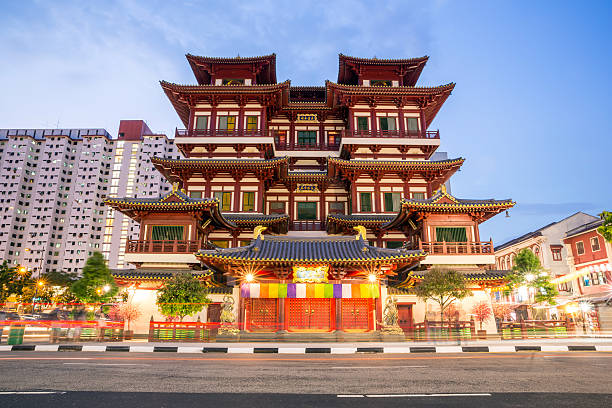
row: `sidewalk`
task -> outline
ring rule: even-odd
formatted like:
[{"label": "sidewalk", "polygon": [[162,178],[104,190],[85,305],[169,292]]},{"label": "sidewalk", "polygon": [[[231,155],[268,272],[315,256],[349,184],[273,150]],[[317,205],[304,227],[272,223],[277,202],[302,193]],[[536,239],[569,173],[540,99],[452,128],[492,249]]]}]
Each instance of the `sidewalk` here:
[{"label": "sidewalk", "polygon": [[515,340],[476,340],[457,342],[442,341],[434,342],[403,342],[315,343],[299,342],[291,343],[269,342],[222,343],[160,342],[142,342],[132,341],[101,343],[88,342],[84,343],[42,344],[0,345],[0,352],[15,351],[74,351],[97,352],[165,352],[188,353],[247,353],[309,354],[313,353],[336,354],[375,353],[395,354],[418,353],[449,353],[494,352],[506,353],[513,352],[556,352],[589,351],[612,352],[612,338],[573,338],[571,339],[537,339]]}]

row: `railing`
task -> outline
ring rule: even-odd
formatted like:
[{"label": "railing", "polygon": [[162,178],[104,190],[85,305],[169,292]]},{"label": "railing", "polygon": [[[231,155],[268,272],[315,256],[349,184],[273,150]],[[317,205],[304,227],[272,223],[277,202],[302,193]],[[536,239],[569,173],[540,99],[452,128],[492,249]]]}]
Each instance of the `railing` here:
[{"label": "railing", "polygon": [[197,252],[200,248],[200,241],[186,240],[148,240],[144,241],[136,240],[128,240],[126,249],[126,253],[190,253]]},{"label": "railing", "polygon": [[161,322],[151,321],[149,325],[149,332],[148,339],[150,342],[155,341],[191,341],[196,342],[209,341],[211,337],[215,335],[221,323],[186,322]]},{"label": "railing", "polygon": [[290,230],[299,231],[319,231],[324,230],[324,223],[319,221],[311,220],[306,221],[292,221],[290,225]]},{"label": "railing", "polygon": [[375,131],[369,130],[344,130],[342,138],[397,138],[420,139],[440,139],[439,130],[432,131],[415,130],[417,131],[407,130],[402,131],[398,130],[379,130]]},{"label": "railing", "polygon": [[561,320],[526,320],[519,322],[500,322],[500,329],[501,337],[503,340],[510,339],[522,339],[529,338],[552,337],[568,337],[568,322]]},{"label": "railing", "polygon": [[492,241],[486,242],[425,242],[419,241],[419,249],[423,250],[432,255],[450,255],[493,254],[493,245]]},{"label": "railing", "polygon": [[175,137],[217,137],[221,138],[228,137],[251,137],[258,138],[268,136],[272,136],[268,130],[254,130],[238,129],[232,130],[210,129],[195,129],[190,130],[184,129],[175,129]]},{"label": "railing", "polygon": [[414,324],[414,340],[436,340],[459,339],[471,339],[475,337],[476,330],[474,321],[450,321],[452,322],[429,321],[425,320],[424,322]]},{"label": "railing", "polygon": [[323,150],[329,150],[333,151],[339,149],[340,143],[339,141],[332,143],[311,143],[313,144],[295,143],[282,141],[277,137],[275,137],[275,146],[276,150],[304,151]]},{"label": "railing", "polygon": [[93,341],[119,341],[123,340],[124,334],[124,321],[107,321],[103,320],[97,321],[63,320],[32,320],[30,321],[0,321],[0,340],[4,332],[8,344],[16,345],[21,344],[25,341],[47,341],[51,343],[70,341],[68,342]]}]

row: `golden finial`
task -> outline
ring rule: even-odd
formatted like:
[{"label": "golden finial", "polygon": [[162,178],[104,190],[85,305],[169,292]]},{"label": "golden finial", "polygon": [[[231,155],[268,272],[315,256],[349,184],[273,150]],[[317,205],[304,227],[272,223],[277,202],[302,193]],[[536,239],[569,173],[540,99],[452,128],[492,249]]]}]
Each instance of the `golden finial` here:
[{"label": "golden finial", "polygon": [[352,228],[358,232],[358,233],[356,237],[356,240],[359,240],[360,236],[364,241],[366,241],[366,237],[367,231],[365,227],[360,225],[356,226],[355,226]]},{"label": "golden finial", "polygon": [[257,239],[260,235],[261,237],[261,239],[264,240],[263,232],[269,227],[259,225],[254,228],[253,239]]},{"label": "golden finial", "polygon": [[442,194],[447,194],[446,184],[445,186],[445,184],[441,184],[440,189],[439,189]]},{"label": "golden finial", "polygon": [[179,182],[177,181],[178,182],[173,182],[172,185],[172,193],[176,193],[178,191],[179,187]]}]

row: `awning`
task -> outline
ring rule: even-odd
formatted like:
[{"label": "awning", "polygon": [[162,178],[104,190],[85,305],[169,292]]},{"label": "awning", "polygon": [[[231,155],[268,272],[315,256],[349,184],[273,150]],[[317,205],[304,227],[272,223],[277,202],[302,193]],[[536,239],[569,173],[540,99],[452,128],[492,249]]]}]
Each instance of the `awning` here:
[{"label": "awning", "polygon": [[244,298],[358,298],[362,299],[367,298],[379,298],[379,284],[331,284],[275,283],[243,283],[241,286],[241,297]]}]

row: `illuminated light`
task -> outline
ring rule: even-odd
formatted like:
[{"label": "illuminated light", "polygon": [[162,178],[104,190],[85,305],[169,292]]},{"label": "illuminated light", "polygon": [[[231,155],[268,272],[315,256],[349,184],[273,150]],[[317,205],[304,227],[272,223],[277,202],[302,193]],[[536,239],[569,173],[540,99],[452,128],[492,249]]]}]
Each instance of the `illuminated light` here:
[{"label": "illuminated light", "polygon": [[592,305],[588,302],[584,301],[579,303],[580,310],[584,313],[587,313],[591,311],[592,309]]},{"label": "illuminated light", "polygon": [[250,282],[254,281],[254,274],[250,273],[249,273],[245,275],[245,280],[246,282]]},{"label": "illuminated light", "polygon": [[377,276],[374,274],[369,274],[368,276],[368,280],[371,282],[376,282],[377,280]]},{"label": "illuminated light", "polygon": [[40,287],[44,286],[45,284],[46,283],[42,280],[38,280],[40,281],[37,281],[37,285]]},{"label": "illuminated light", "polygon": [[103,287],[104,291],[105,292],[109,292],[111,288],[110,285],[106,284],[108,285],[106,285]]},{"label": "illuminated light", "polygon": [[21,274],[26,274],[27,272],[27,268],[23,266],[22,266],[18,268],[18,273]]},{"label": "illuminated light", "polygon": [[535,275],[533,274],[526,274],[525,277],[526,281],[529,282],[533,281],[535,279]]},{"label": "illuminated light", "polygon": [[577,305],[575,304],[571,304],[566,306],[566,312],[569,313],[576,313],[579,309]]}]

